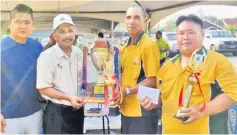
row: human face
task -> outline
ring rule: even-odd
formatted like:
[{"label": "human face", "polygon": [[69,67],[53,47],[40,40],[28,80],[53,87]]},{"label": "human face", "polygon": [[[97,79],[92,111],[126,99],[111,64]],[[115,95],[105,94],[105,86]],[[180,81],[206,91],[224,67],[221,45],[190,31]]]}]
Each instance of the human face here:
[{"label": "human face", "polygon": [[190,57],[195,50],[202,47],[202,43],[204,38],[204,33],[199,25],[191,21],[183,21],[182,24],[181,22],[177,28],[177,32],[176,35],[178,47],[180,52],[182,55]]},{"label": "human face", "polygon": [[75,31],[73,25],[66,23],[62,23],[64,24],[59,25],[55,31],[54,34],[55,39],[60,47],[65,49],[70,48],[71,48],[72,44],[73,45],[75,38]]},{"label": "human face", "polygon": [[13,16],[12,20],[8,21],[8,26],[11,32],[11,36],[16,39],[25,40],[32,32],[34,28],[34,23],[32,19],[30,14],[26,13],[17,13]]},{"label": "human face", "polygon": [[142,31],[146,23],[146,21],[143,16],[142,10],[138,8],[132,7],[128,9],[126,13],[125,20],[125,24],[129,34],[132,35],[139,35]]},{"label": "human face", "polygon": [[160,39],[161,37],[161,35],[160,34],[156,34],[156,39]]}]

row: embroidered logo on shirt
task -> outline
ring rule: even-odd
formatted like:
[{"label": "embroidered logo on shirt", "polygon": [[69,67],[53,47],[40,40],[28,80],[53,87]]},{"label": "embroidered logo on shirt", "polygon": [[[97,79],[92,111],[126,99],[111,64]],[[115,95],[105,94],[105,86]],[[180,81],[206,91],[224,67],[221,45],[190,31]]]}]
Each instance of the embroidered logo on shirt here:
[{"label": "embroidered logo on shirt", "polygon": [[135,58],[134,58],[133,62],[134,64],[138,64],[139,63],[139,59],[137,57]]},{"label": "embroidered logo on shirt", "polygon": [[200,64],[203,60],[203,55],[197,54],[194,56],[194,61],[196,65]]},{"label": "embroidered logo on shirt", "polygon": [[56,65],[58,66],[58,68],[62,69],[62,67],[60,63]]}]

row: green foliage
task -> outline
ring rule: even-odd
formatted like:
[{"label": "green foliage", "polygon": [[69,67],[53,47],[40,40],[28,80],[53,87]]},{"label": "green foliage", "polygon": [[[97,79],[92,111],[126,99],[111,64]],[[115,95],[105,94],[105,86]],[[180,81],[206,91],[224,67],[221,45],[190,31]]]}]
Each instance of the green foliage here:
[{"label": "green foliage", "polygon": [[237,25],[231,25],[229,26],[225,26],[224,29],[231,32],[233,36],[234,35],[237,33]]}]

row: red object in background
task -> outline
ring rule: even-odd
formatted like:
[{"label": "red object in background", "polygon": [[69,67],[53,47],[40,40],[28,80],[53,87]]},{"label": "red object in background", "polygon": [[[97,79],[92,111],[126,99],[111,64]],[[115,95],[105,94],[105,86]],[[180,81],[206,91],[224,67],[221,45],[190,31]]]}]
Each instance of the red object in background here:
[{"label": "red object in background", "polygon": [[107,48],[108,46],[107,41],[105,40],[96,40],[94,46],[94,48]]},{"label": "red object in background", "polygon": [[55,40],[53,32],[52,34],[51,32],[50,39],[52,42],[52,44],[56,44],[56,40]]}]

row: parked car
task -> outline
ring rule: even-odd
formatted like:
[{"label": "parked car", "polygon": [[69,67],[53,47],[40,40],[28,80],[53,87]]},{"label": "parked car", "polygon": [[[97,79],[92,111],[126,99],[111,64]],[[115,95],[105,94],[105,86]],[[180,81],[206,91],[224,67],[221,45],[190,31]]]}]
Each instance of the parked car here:
[{"label": "parked car", "polygon": [[215,51],[222,53],[231,53],[235,56],[237,56],[237,38],[234,38],[231,33],[231,32],[223,30],[214,30],[210,31],[206,31],[205,33],[205,36],[203,44],[207,49]]},{"label": "parked car", "polygon": [[169,45],[169,49],[167,53],[168,53],[168,57],[172,57],[179,53],[178,47],[176,39],[176,32],[162,32],[162,35],[165,40],[166,38],[166,42],[167,41]]}]

